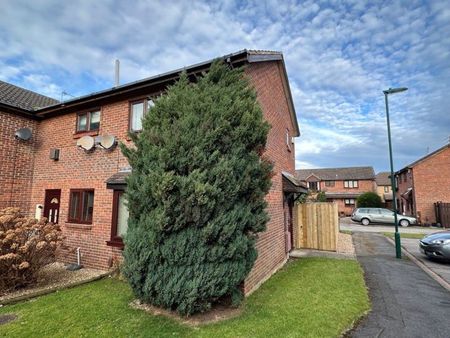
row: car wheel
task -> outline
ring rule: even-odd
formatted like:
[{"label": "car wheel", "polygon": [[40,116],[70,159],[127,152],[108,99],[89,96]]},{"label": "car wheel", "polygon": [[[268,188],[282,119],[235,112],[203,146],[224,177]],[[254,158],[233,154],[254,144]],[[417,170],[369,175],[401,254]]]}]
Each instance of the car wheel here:
[{"label": "car wheel", "polygon": [[403,227],[408,227],[410,224],[408,220],[404,219],[400,220],[399,224]]},{"label": "car wheel", "polygon": [[366,218],[364,218],[361,220],[361,224],[365,226],[369,225],[370,224],[370,220]]}]

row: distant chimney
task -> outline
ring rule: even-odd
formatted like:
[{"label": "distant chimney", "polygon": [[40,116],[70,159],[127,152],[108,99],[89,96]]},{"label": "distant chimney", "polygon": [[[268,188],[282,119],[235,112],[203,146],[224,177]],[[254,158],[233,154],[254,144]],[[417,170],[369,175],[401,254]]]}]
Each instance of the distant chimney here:
[{"label": "distant chimney", "polygon": [[117,58],[115,61],[115,87],[119,86],[119,76],[120,66],[120,62]]}]

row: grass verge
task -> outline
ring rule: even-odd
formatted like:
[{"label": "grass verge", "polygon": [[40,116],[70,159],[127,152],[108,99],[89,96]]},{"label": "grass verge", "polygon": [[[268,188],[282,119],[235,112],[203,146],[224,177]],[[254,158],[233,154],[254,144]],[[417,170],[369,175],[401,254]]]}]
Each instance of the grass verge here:
[{"label": "grass verge", "polygon": [[123,337],[127,336],[140,337],[248,337],[337,337],[369,309],[369,301],[361,267],[356,261],[319,258],[305,258],[291,261],[245,301],[242,315],[226,321],[194,328],[183,325],[165,317],[151,315],[143,311],[132,309],[128,305],[133,298],[130,288],[123,282],[110,278],[45,296],[26,302],[0,308],[0,315],[10,313],[18,314],[18,319],[11,323],[0,326],[0,336],[17,337],[34,336],[71,337]]},{"label": "grass verge", "polygon": [[[414,233],[401,233],[401,238],[419,239],[423,239],[422,238],[427,235],[426,234]],[[383,236],[384,235],[393,239],[394,239],[394,233],[387,232],[383,232]]]}]

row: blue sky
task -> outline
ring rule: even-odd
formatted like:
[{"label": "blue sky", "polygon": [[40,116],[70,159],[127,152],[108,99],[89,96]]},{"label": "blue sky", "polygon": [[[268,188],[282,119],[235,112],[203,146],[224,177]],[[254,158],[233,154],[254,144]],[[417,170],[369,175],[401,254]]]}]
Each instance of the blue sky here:
[{"label": "blue sky", "polygon": [[121,59],[121,83],[137,80],[243,49],[266,49],[283,51],[302,134],[296,141],[296,168],[372,165],[378,171],[389,169],[383,89],[398,86],[408,86],[410,91],[390,97],[395,165],[398,169],[448,142],[450,134],[450,1],[427,1],[261,1],[152,1],[38,1],[0,0],[1,15],[0,28],[0,79],[60,99],[62,91],[78,96],[111,87],[113,83],[113,65],[116,58]]}]

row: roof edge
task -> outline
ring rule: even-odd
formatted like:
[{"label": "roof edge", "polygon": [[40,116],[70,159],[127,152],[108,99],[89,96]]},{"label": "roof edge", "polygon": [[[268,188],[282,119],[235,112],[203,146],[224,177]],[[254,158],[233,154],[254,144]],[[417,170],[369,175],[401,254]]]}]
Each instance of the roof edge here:
[{"label": "roof edge", "polygon": [[148,77],[121,85],[102,90],[64,101],[57,104],[45,107],[35,111],[40,117],[50,112],[54,112],[55,110],[64,109],[71,106],[84,103],[91,101],[108,97],[117,94],[122,94],[132,90],[132,89],[144,87],[151,84],[157,84],[163,82],[168,82],[172,79],[177,79],[183,71],[190,71],[195,72],[196,69],[202,69],[216,60],[221,59],[227,62],[237,62],[243,59],[247,60],[248,51],[245,49],[237,52],[218,57],[205,61],[173,70]]},{"label": "roof edge", "polygon": [[186,67],[180,68],[132,82],[92,93],[69,100],[35,110],[34,112],[38,117],[43,118],[48,115],[58,114],[63,111],[69,108],[73,110],[77,109],[77,106],[85,106],[90,102],[94,102],[107,99],[115,95],[126,95],[135,91],[142,90],[146,87],[175,81],[184,70],[191,74],[196,74],[208,68],[212,62],[219,59],[231,64],[241,64],[246,62],[251,63],[273,61],[280,62],[283,69],[282,81],[286,94],[292,122],[295,130],[293,136],[300,136],[300,131],[294,105],[283,56],[282,52],[272,51],[263,51],[243,49],[237,52],[218,57]]},{"label": "roof edge", "polygon": [[16,106],[7,104],[3,102],[0,102],[0,112],[3,112],[8,113],[13,115],[17,115],[22,117],[34,120],[39,120],[39,117],[33,114],[32,111],[27,110]]}]

